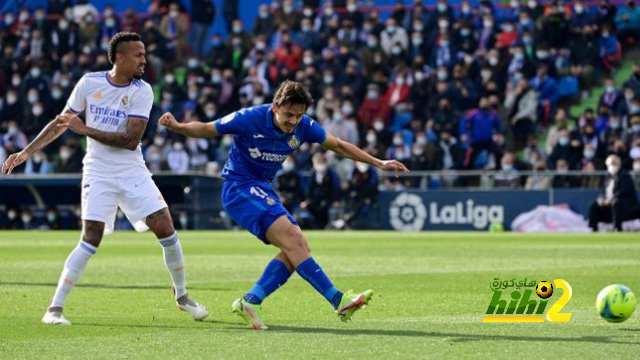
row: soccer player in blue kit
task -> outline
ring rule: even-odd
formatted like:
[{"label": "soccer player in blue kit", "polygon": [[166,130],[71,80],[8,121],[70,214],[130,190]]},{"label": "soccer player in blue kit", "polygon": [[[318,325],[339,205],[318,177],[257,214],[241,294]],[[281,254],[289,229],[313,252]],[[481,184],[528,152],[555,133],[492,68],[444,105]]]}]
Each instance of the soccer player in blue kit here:
[{"label": "soccer player in blue kit", "polygon": [[235,135],[228,159],[221,174],[224,178],[222,198],[224,208],[233,219],[265,243],[274,245],[281,250],[267,266],[262,276],[243,298],[236,300],[232,305],[232,311],[238,314],[255,329],[267,329],[262,317],[261,303],[264,299],[285,283],[295,271],[329,301],[342,321],[348,321],[356,311],[368,303],[373,294],[371,289],[358,294],[350,292],[343,293],[337,289],[311,255],[308,243],[296,221],[280,202],[278,196],[271,183],[284,160],[304,142],[317,143],[340,156],[375,166],[386,171],[410,171],[398,160],[379,160],[354,145],[339,139],[324,130],[320,125],[304,113],[314,100],[302,84],[285,80],[276,91],[272,104],[251,107],[230,114],[214,122],[204,123],[199,122],[179,123],[171,113],[165,113],[158,122],[172,131],[191,137],[202,138],[230,134]]}]

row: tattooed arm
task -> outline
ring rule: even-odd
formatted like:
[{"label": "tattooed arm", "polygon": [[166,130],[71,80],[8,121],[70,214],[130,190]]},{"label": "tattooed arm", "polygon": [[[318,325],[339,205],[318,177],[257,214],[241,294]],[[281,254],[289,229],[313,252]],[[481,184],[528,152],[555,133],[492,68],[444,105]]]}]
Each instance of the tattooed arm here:
[{"label": "tattooed arm", "polygon": [[128,118],[127,128],[126,132],[107,132],[95,129],[87,126],[74,114],[70,115],[66,114],[60,116],[60,121],[57,126],[63,129],[68,128],[81,135],[87,136],[106,145],[131,150],[135,150],[139,144],[146,128],[147,120],[145,119],[133,117]]},{"label": "tattooed arm", "polygon": [[[60,114],[55,119],[49,122],[33,141],[26,146],[22,151],[13,154],[7,158],[2,167],[1,174],[11,174],[14,168],[25,162],[32,155],[59,137],[66,129],[58,126]],[[67,108],[63,113],[66,117],[67,113],[73,115],[75,114]]]}]

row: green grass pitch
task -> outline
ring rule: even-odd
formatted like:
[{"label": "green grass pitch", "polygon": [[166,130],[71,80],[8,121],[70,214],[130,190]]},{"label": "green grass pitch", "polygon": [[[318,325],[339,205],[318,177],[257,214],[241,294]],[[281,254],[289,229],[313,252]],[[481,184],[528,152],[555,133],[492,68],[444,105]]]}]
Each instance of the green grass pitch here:
[{"label": "green grass pitch", "polygon": [[[230,312],[230,304],[252,286],[277,249],[265,246],[245,232],[181,232],[190,294],[210,309],[210,317],[203,322],[195,322],[175,308],[160,247],[151,234],[120,232],[105,238],[67,302],[65,312],[73,327],[44,326],[40,321],[67,256],[78,240],[79,232],[0,232],[0,358],[72,357],[77,358],[353,358],[511,358],[518,357],[555,358],[637,357],[640,352],[640,317],[637,311],[626,323],[610,324],[599,318],[595,310],[596,293],[607,284],[624,283],[640,296],[640,237],[636,234],[529,235],[506,233],[306,232],[315,258],[340,290],[373,288],[377,293],[370,305],[349,323],[340,323],[329,304],[297,275],[264,302],[265,319],[270,329],[263,332],[251,330]],[[543,280],[564,279],[572,285],[573,297],[562,311],[573,313],[569,323],[481,323],[492,295],[489,285],[495,277]],[[558,288],[550,300],[547,310],[562,293]]]}]

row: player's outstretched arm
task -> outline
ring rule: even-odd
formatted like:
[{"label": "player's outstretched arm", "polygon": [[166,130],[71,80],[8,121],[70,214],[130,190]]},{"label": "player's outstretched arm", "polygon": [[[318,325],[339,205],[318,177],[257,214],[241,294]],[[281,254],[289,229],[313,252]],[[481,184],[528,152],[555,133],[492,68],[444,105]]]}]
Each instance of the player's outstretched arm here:
[{"label": "player's outstretched arm", "polygon": [[335,137],[327,131],[325,141],[321,144],[324,148],[332,151],[338,155],[344,157],[360,162],[366,163],[379,168],[385,171],[394,171],[397,178],[399,170],[407,174],[409,171],[404,164],[396,160],[382,160],[374,157],[352,144]]},{"label": "player's outstretched arm", "polygon": [[[56,118],[48,123],[33,141],[26,146],[22,151],[10,155],[4,163],[2,167],[1,174],[11,174],[14,168],[25,162],[29,157],[59,137],[66,130],[58,126],[59,122],[59,115]],[[68,109],[63,112],[63,114],[74,114]]]},{"label": "player's outstretched arm", "polygon": [[107,132],[99,130],[86,126],[79,118],[76,114],[62,114],[58,116],[59,123],[57,126],[64,129],[68,128],[81,135],[87,136],[107,145],[134,151],[138,146],[144,133],[147,123],[146,119],[131,117],[128,118],[127,128],[126,132]]},{"label": "player's outstretched arm", "polygon": [[176,132],[188,137],[199,138],[207,138],[214,137],[219,135],[213,122],[203,123],[194,121],[186,123],[179,123],[170,112],[167,112],[161,116],[159,120],[159,124],[164,126],[171,131]]}]

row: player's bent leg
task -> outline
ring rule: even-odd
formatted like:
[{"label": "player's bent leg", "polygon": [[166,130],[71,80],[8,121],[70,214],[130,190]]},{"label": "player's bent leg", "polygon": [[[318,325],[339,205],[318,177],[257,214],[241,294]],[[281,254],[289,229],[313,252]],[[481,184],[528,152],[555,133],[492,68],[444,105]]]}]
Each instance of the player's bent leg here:
[{"label": "player's bent leg", "polygon": [[304,261],[311,257],[310,250],[308,243],[299,227],[291,223],[287,216],[283,215],[276,220],[268,229],[265,236],[268,241],[276,247],[280,248],[289,261],[291,265],[295,268]]},{"label": "player's bent leg", "polygon": [[285,215],[276,220],[267,232],[267,238],[271,243],[280,248],[295,268],[296,272],[304,279],[308,282],[331,304],[334,309],[338,309],[343,297],[343,293],[336,288],[320,266],[316,262],[311,255],[308,243],[299,227],[292,224]]},{"label": "player's bent leg", "polygon": [[53,298],[47,311],[42,319],[42,323],[57,325],[72,325],[64,316],[63,311],[64,304],[70,292],[79,279],[90,258],[95,254],[102,238],[105,224],[101,222],[89,220],[83,220],[82,239],[68,257],[66,261]]},{"label": "player's bent leg", "polygon": [[208,311],[206,308],[189,297],[186,288],[186,278],[183,251],[177,234],[173,226],[171,217],[167,207],[166,207],[147,216],[145,221],[147,225],[154,233],[157,237],[163,249],[163,255],[166,266],[172,280],[177,309],[187,312],[194,320],[202,320],[208,316]]}]

